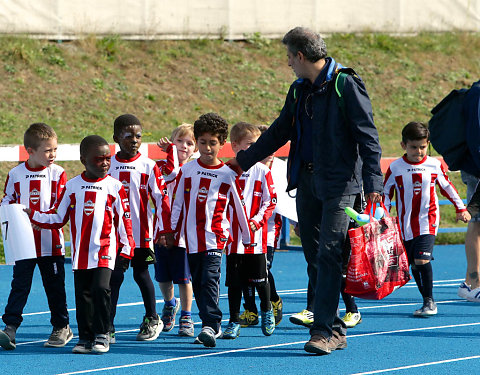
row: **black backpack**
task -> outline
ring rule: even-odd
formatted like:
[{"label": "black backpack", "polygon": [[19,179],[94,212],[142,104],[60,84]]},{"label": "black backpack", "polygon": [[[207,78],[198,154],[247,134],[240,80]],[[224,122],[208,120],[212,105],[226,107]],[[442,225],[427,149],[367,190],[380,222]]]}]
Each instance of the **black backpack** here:
[{"label": "black backpack", "polygon": [[432,116],[429,122],[430,138],[431,144],[438,153],[442,155],[450,170],[463,170],[476,176],[480,176],[480,156],[478,152],[480,145],[479,130],[478,105],[480,98],[480,81],[473,83],[471,88],[467,89],[465,88],[451,91],[440,103],[431,110]]}]

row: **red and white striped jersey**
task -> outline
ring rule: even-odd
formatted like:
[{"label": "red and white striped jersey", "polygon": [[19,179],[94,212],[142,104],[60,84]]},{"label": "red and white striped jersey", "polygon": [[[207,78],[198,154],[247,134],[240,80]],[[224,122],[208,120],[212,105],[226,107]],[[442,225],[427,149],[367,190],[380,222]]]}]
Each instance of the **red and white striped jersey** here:
[{"label": "red and white striped jersey", "polygon": [[238,220],[232,210],[232,227],[231,232],[233,240],[229,245],[227,249],[227,254],[237,253],[240,254],[261,254],[267,252],[268,227],[267,220],[271,217],[276,204],[276,194],[270,169],[265,165],[259,162],[243,173],[239,178],[239,183],[245,202],[245,207],[249,221],[254,223],[257,229],[254,234],[253,242],[256,245],[244,248],[239,232]]},{"label": "red and white striped jersey", "polygon": [[133,238],[128,198],[123,186],[119,181],[108,175],[102,179],[94,180],[88,179],[83,173],[67,182],[61,197],[53,209],[47,212],[32,211],[31,221],[35,224],[44,228],[60,228],[70,220],[70,229],[72,248],[72,269],[77,270],[97,268],[102,267],[114,269],[118,246],[122,246],[121,254],[127,258],[132,258],[135,245]]},{"label": "red and white striped jersey", "polygon": [[275,213],[268,219],[267,226],[268,224],[267,242],[267,246],[272,247],[275,249],[278,247],[278,241],[280,237],[280,234],[283,223],[281,214]]},{"label": "red and white striped jersey", "polygon": [[[13,168],[8,174],[5,186],[2,204],[20,203],[33,210],[42,210],[47,211],[54,205],[65,187],[66,179],[66,174],[63,168],[57,165],[53,164],[48,167],[32,168],[29,166],[28,161]],[[43,230],[33,230],[37,257],[46,256],[58,256],[65,255],[64,238],[62,229],[41,229]]]},{"label": "red and white striped jersey", "polygon": [[206,166],[198,159],[185,164],[180,170],[177,184],[174,191],[174,199],[172,209],[172,226],[178,234],[180,238],[184,238],[187,252],[191,254],[216,249],[223,250],[231,237],[229,231],[230,225],[227,216],[229,202],[232,201],[239,219],[239,224],[242,231],[242,239],[245,244],[251,243],[250,232],[243,200],[236,178],[237,174],[223,163],[216,166]]},{"label": "red and white striped jersey", "polygon": [[386,208],[390,210],[391,202],[395,193],[398,216],[404,241],[425,234],[437,234],[440,218],[440,213],[438,199],[435,188],[436,183],[439,187],[441,194],[451,201],[459,213],[466,210],[465,206],[447,175],[441,164],[437,159],[427,156],[421,161],[417,163],[413,163],[407,160],[406,155],[392,162],[386,173],[384,184],[384,201]]},{"label": "red and white striped jersey", "polygon": [[[138,248],[148,248],[152,247],[152,243],[155,235],[167,232],[171,232],[170,223],[170,206],[166,192],[166,188],[165,183],[159,169],[154,161],[138,153],[135,157],[127,160],[122,159],[115,155],[112,159],[109,174],[121,182],[124,187],[129,199],[134,239]],[[152,200],[155,211],[155,216],[150,205],[149,198]]]}]

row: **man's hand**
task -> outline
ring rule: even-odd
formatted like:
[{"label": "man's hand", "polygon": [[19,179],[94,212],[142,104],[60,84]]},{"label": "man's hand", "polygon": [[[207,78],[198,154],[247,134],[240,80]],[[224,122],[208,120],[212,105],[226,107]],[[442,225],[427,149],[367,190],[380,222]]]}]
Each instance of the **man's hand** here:
[{"label": "man's hand", "polygon": [[377,203],[381,203],[382,199],[381,195],[379,193],[373,192],[365,195],[365,197],[367,201],[371,201],[373,204]]},{"label": "man's hand", "polygon": [[468,222],[471,218],[471,216],[469,212],[467,211],[462,211],[464,212],[460,212],[456,213],[456,222],[458,222],[460,220],[464,222],[464,223],[468,223]]},{"label": "man's hand", "polygon": [[31,214],[32,210],[29,208],[24,208],[23,211],[26,212],[29,217],[31,216]]},{"label": "man's hand", "polygon": [[239,175],[241,175],[243,171],[239,164],[238,163],[236,159],[237,158],[232,158],[226,162],[226,166],[227,165]]}]

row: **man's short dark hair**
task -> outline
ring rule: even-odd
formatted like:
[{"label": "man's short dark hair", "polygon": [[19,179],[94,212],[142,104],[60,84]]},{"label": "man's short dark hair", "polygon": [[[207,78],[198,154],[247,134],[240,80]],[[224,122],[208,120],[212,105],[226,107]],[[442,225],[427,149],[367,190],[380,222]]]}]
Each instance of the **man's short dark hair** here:
[{"label": "man's short dark hair", "polygon": [[298,52],[302,52],[306,59],[311,62],[315,62],[326,57],[327,55],[327,50],[326,43],[319,34],[309,29],[301,27],[297,27],[286,33],[282,40],[282,43],[287,46],[288,50],[294,55],[296,56]]},{"label": "man's short dark hair", "polygon": [[141,123],[139,119],[135,116],[131,114],[124,114],[122,115],[117,117],[114,122],[114,135],[119,136],[122,132],[122,130],[126,127],[134,125],[138,125],[141,126]]},{"label": "man's short dark hair", "polygon": [[86,137],[81,141],[80,146],[80,156],[84,158],[86,158],[88,154],[91,150],[93,147],[97,147],[107,145],[108,147],[108,143],[103,137],[96,135],[91,135]]},{"label": "man's short dark hair", "polygon": [[402,141],[405,145],[409,141],[422,140],[424,139],[428,141],[430,140],[430,134],[428,129],[426,125],[420,122],[410,122],[402,129]]},{"label": "man's short dark hair", "polygon": [[44,123],[32,123],[29,127],[24,134],[24,146],[27,148],[31,148],[35,150],[39,147],[42,141],[53,139],[57,139],[57,136],[54,130],[48,125]]},{"label": "man's short dark hair", "polygon": [[217,136],[220,143],[224,143],[228,136],[228,122],[219,115],[215,113],[208,113],[200,116],[194,123],[194,136],[197,141],[200,135],[207,133]]}]

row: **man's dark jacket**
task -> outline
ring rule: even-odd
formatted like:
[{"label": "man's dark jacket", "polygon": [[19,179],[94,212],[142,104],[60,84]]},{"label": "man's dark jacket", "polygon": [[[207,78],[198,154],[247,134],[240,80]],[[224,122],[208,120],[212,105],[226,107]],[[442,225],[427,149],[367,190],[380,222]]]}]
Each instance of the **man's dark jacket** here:
[{"label": "man's dark jacket", "polygon": [[[345,78],[343,93],[345,108],[344,114],[339,106],[339,97],[336,91],[335,84],[337,65],[332,58],[326,58],[327,74],[325,84],[313,93],[312,100],[314,125],[312,138],[315,192],[319,199],[326,199],[343,195],[358,194],[363,182],[364,193],[383,192],[383,178],[380,166],[381,150],[378,133],[374,124],[371,103],[362,80],[355,74],[350,74]],[[301,163],[299,150],[301,133],[301,125],[297,119],[301,105],[297,105],[298,98],[302,98],[302,91],[307,84],[300,78],[291,85],[283,108],[279,116],[268,129],[250,148],[237,154],[237,160],[243,170],[247,170],[253,165],[274,152],[290,140],[290,149],[287,174],[288,183],[287,192],[297,187]],[[344,69],[345,72],[355,73],[350,69]]]}]

